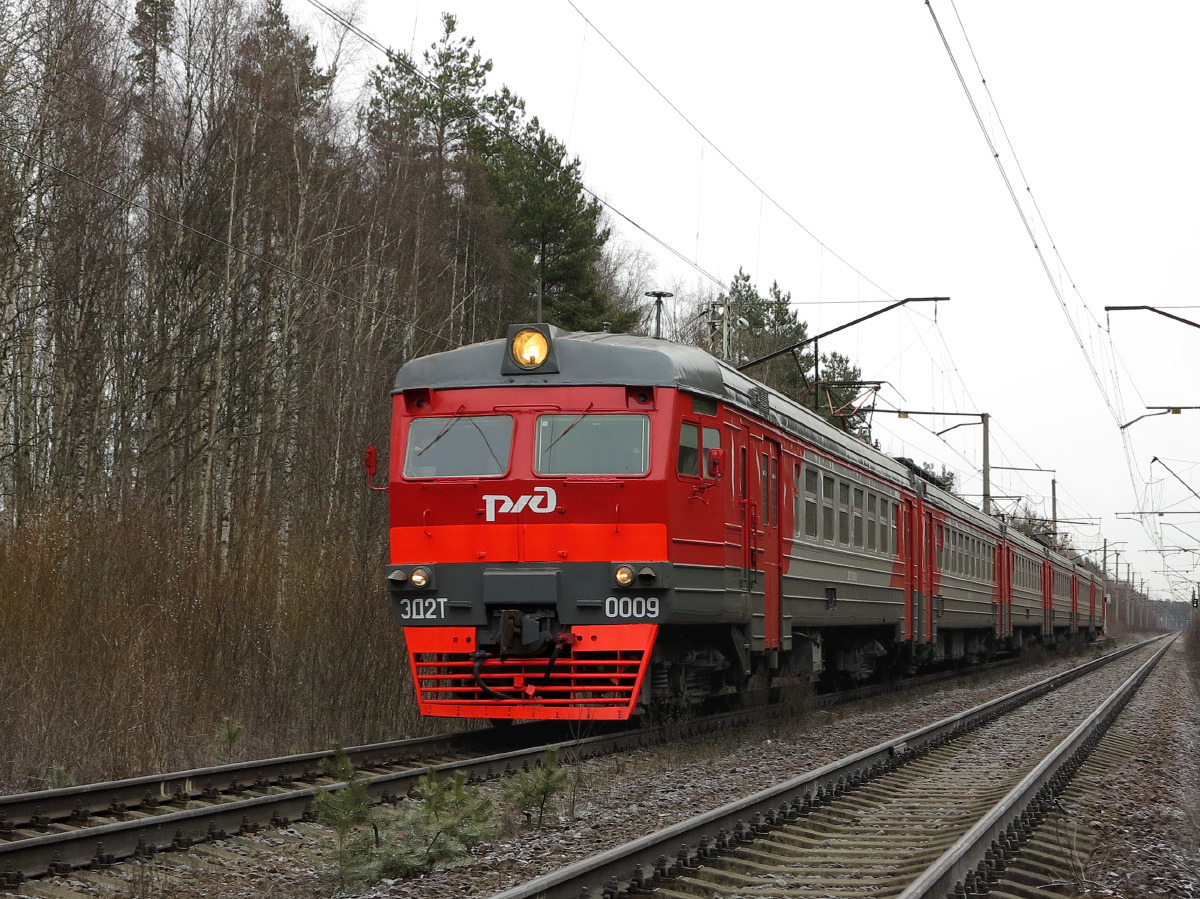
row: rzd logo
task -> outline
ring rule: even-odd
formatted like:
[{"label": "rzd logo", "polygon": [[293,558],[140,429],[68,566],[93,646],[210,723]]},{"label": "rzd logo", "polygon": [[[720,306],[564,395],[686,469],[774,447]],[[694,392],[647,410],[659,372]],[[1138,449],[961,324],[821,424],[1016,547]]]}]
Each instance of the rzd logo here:
[{"label": "rzd logo", "polygon": [[485,517],[488,522],[496,521],[496,514],[515,514],[527,509],[536,513],[549,513],[556,509],[556,493],[552,487],[535,487],[532,494],[522,495],[514,500],[507,495],[491,494],[483,496],[486,509]]}]

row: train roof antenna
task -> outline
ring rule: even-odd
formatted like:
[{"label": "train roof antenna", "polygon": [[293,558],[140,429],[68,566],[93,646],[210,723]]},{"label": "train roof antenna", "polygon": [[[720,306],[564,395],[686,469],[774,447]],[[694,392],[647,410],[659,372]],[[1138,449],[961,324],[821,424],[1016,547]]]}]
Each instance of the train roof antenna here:
[{"label": "train roof antenna", "polygon": [[657,290],[645,291],[646,296],[655,298],[656,307],[655,328],[654,335],[655,339],[661,339],[661,327],[663,300],[665,298],[674,297],[672,292]]}]

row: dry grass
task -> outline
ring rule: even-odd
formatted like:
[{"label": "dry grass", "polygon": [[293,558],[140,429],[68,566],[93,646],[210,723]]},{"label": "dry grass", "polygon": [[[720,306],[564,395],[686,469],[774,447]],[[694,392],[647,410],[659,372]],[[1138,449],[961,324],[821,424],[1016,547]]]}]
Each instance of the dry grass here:
[{"label": "dry grass", "polygon": [[417,725],[400,631],[389,619],[380,578],[382,554],[367,550],[349,526],[293,527],[286,548],[276,529],[260,527],[222,561],[200,551],[184,526],[159,512],[142,509],[122,515],[66,513],[50,508],[0,537],[0,713],[6,731],[0,743],[0,790],[34,789],[65,781],[86,782],[212,763],[214,738],[226,716],[244,728],[231,756],[257,757],[388,738],[410,732]]},{"label": "dry grass", "polygon": [[1198,690],[1200,687],[1200,615],[1193,614],[1189,625],[1183,634],[1184,650],[1184,655],[1189,673],[1195,682]]}]

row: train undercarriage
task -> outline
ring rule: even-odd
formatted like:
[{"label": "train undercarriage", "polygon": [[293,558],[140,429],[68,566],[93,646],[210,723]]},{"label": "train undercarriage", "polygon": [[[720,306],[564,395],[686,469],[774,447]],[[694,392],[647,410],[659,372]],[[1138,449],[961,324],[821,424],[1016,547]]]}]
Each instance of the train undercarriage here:
[{"label": "train undercarriage", "polygon": [[978,664],[1044,640],[1035,632],[1018,631],[1011,639],[997,639],[992,630],[940,629],[931,642],[897,641],[895,626],[794,629],[788,650],[751,651],[747,628],[737,625],[682,626],[635,624],[564,627],[553,608],[491,609],[488,627],[405,629],[424,713],[500,718],[571,717],[570,707],[590,707],[594,718],[622,718],[643,714],[667,717],[766,695],[774,699],[799,691],[834,692],[945,668]]}]

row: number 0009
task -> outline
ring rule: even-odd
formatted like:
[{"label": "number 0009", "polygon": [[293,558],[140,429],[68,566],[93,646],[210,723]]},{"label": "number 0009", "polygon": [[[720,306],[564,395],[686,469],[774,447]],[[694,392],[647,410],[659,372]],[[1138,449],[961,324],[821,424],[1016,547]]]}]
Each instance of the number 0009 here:
[{"label": "number 0009", "polygon": [[632,619],[657,618],[660,613],[660,602],[658,597],[614,597],[610,596],[605,599],[605,616],[609,618]]}]

